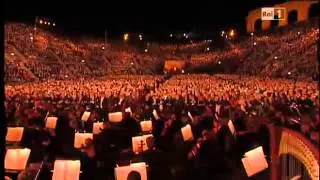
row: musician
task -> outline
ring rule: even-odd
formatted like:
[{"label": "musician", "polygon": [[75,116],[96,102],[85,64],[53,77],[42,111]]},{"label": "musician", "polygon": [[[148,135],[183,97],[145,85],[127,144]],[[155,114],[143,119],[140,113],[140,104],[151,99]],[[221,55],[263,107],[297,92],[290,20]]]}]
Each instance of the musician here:
[{"label": "musician", "polygon": [[222,125],[220,121],[215,120],[211,131],[205,130],[202,131],[202,135],[197,139],[196,143],[188,154],[188,159],[192,161],[192,165],[191,166],[193,173],[197,174],[200,178],[212,178],[216,176],[215,172],[222,172],[229,171],[228,163],[226,163],[227,155],[231,142],[226,137],[230,134],[228,128]]},{"label": "musician", "polygon": [[92,139],[86,139],[85,142],[83,149],[85,154],[84,153],[81,159],[81,171],[82,169],[81,179],[89,180],[90,179],[99,179],[99,176],[101,179],[101,176],[99,174],[98,167],[98,163],[96,155],[96,149],[94,143]]}]

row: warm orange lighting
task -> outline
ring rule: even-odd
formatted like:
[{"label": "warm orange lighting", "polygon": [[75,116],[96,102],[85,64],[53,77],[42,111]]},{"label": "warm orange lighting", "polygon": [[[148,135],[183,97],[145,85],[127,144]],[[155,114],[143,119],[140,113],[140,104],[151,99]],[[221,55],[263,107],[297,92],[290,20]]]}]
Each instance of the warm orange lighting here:
[{"label": "warm orange lighting", "polygon": [[129,37],[129,34],[127,33],[125,34],[124,35],[124,40],[127,41]]},{"label": "warm orange lighting", "polygon": [[[81,119],[81,120],[86,122],[86,120],[87,122],[91,114],[91,112],[85,111],[82,116]],[[84,60],[81,61],[84,62]]]},{"label": "warm orange lighting", "polygon": [[152,121],[150,120],[148,121],[141,121],[140,124],[142,132],[151,132],[152,130]]},{"label": "warm orange lighting", "polygon": [[243,164],[248,177],[250,177],[257,173],[258,173],[268,168],[268,164],[265,158],[264,151],[263,153],[263,148],[260,146],[256,148],[247,152],[244,154],[244,158],[242,158],[242,162]]},{"label": "warm orange lighting", "polygon": [[43,22],[44,21],[40,20],[39,23],[42,24]]},{"label": "warm orange lighting", "polygon": [[55,129],[56,127],[57,122],[58,118],[56,117],[48,117],[46,120],[46,128],[51,129]]},{"label": "warm orange lighting", "polygon": [[151,134],[146,134],[148,135],[138,136],[132,137],[132,149],[134,153],[138,154],[145,151],[153,149],[154,147],[153,143],[154,139],[153,135]]},{"label": "warm orange lighting", "polygon": [[24,130],[24,127],[8,127],[7,130],[6,141],[11,142],[20,142],[22,138]]},{"label": "warm orange lighting", "polygon": [[147,167],[146,163],[142,162],[137,163],[131,164],[127,166],[123,166],[119,167],[117,166],[114,171],[115,173],[116,178],[114,179],[121,180],[127,180],[129,175],[129,173],[134,171],[139,173],[141,177],[141,180],[145,180],[148,179]]},{"label": "warm orange lighting", "polygon": [[45,22],[44,20],[44,24],[47,24],[46,20]]},{"label": "warm orange lighting", "polygon": [[81,166],[80,160],[55,160],[54,165],[53,171],[52,180],[71,179],[79,179],[80,174]]},{"label": "warm orange lighting", "polygon": [[181,128],[181,131],[183,138],[184,141],[189,141],[194,139],[193,133],[192,132],[191,127],[189,124],[187,125],[186,126]]},{"label": "warm orange lighting", "polygon": [[235,34],[234,30],[231,30],[229,34],[232,38]]},{"label": "warm orange lighting", "polygon": [[5,156],[5,160],[4,163],[5,169],[10,170],[18,170],[20,171],[25,169],[27,164],[27,162],[29,158],[31,150],[27,148],[23,148],[25,149],[8,149]]},{"label": "warm orange lighting", "polygon": [[110,122],[117,123],[121,122],[123,118],[123,116],[122,112],[112,112],[114,113],[109,113],[108,116]]},{"label": "warm orange lighting", "polygon": [[85,140],[88,139],[93,139],[93,133],[75,133],[74,142],[74,147],[77,148],[81,148],[84,144],[85,146]]},{"label": "warm orange lighting", "polygon": [[93,134],[98,134],[102,131],[103,127],[103,122],[95,122],[97,123],[93,123]]}]

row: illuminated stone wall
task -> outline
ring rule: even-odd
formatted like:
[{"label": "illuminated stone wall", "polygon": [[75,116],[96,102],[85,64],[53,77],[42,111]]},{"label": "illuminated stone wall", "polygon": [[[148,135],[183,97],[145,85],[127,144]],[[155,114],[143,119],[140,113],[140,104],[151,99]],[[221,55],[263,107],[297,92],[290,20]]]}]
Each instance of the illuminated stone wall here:
[{"label": "illuminated stone wall", "polygon": [[180,70],[184,68],[185,64],[185,61],[181,60],[166,60],[165,63],[164,69],[169,72],[172,71],[176,70]]},{"label": "illuminated stone wall", "polygon": [[[315,3],[317,3],[317,1],[290,1],[280,4],[275,5],[272,7],[281,7],[285,8],[285,20],[280,20],[279,22],[279,26],[284,26],[288,24],[288,14],[292,11],[296,10],[298,15],[297,17],[297,21],[301,21],[306,20],[308,19],[309,11],[310,6]],[[255,22],[260,19],[261,19],[261,8],[257,8],[249,12],[248,15],[246,19],[247,23],[246,28],[247,26],[247,32],[254,32],[255,30]],[[261,29],[264,30],[268,30],[271,26],[271,21],[262,21],[262,24]]]}]

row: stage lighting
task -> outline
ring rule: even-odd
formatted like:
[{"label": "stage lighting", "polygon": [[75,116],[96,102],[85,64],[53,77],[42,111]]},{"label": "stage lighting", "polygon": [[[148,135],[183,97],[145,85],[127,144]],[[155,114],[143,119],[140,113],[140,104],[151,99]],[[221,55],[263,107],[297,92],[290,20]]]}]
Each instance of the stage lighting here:
[{"label": "stage lighting", "polygon": [[258,43],[254,42],[253,45],[256,46],[257,44]]},{"label": "stage lighting", "polygon": [[234,30],[231,30],[229,34],[232,38],[235,34]]},{"label": "stage lighting", "polygon": [[173,34],[170,34],[170,37],[173,37]]},{"label": "stage lighting", "polygon": [[275,56],[274,59],[277,59],[279,57]]},{"label": "stage lighting", "polygon": [[218,61],[218,64],[221,64],[221,61]]},{"label": "stage lighting", "polygon": [[146,49],[143,51],[148,52],[148,49]]},{"label": "stage lighting", "polygon": [[44,21],[40,20],[39,23],[42,24],[43,22]]},{"label": "stage lighting", "polygon": [[54,26],[57,24],[53,23],[53,27]]},{"label": "stage lighting", "polygon": [[291,72],[289,70],[288,75],[291,75]]},{"label": "stage lighting", "polygon": [[253,36],[254,34],[255,33],[251,32],[250,35]]},{"label": "stage lighting", "polygon": [[126,33],[124,35],[124,40],[127,41],[129,37],[129,35],[130,34]]}]

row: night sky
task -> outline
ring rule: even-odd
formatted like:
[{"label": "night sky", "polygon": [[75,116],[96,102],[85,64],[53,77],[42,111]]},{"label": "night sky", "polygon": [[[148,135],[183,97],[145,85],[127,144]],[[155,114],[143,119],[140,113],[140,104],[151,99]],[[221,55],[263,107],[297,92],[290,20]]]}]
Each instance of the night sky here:
[{"label": "night sky", "polygon": [[[5,0],[5,20],[11,21],[34,22],[36,16],[43,17],[47,17],[55,21],[58,28],[66,33],[72,33],[96,35],[103,36],[106,28],[110,37],[116,37],[125,32],[129,32],[149,34],[159,38],[166,36],[170,33],[180,32],[193,32],[197,33],[204,32],[218,32],[225,28],[236,28],[238,32],[245,32],[245,18],[249,10],[286,1],[287,0],[223,0],[199,1],[195,0],[191,1],[186,0],[179,3],[175,1],[159,1],[141,2],[137,1],[133,2],[115,1],[116,3],[110,3],[103,4],[92,1],[86,1],[84,5],[79,2],[67,4],[55,1],[33,2],[29,1],[25,2],[19,2],[20,6],[14,9],[10,8],[16,6],[16,1]],[[51,14],[44,16],[42,14]],[[212,2],[216,2],[215,6]],[[221,14],[222,11],[226,13]]]}]

